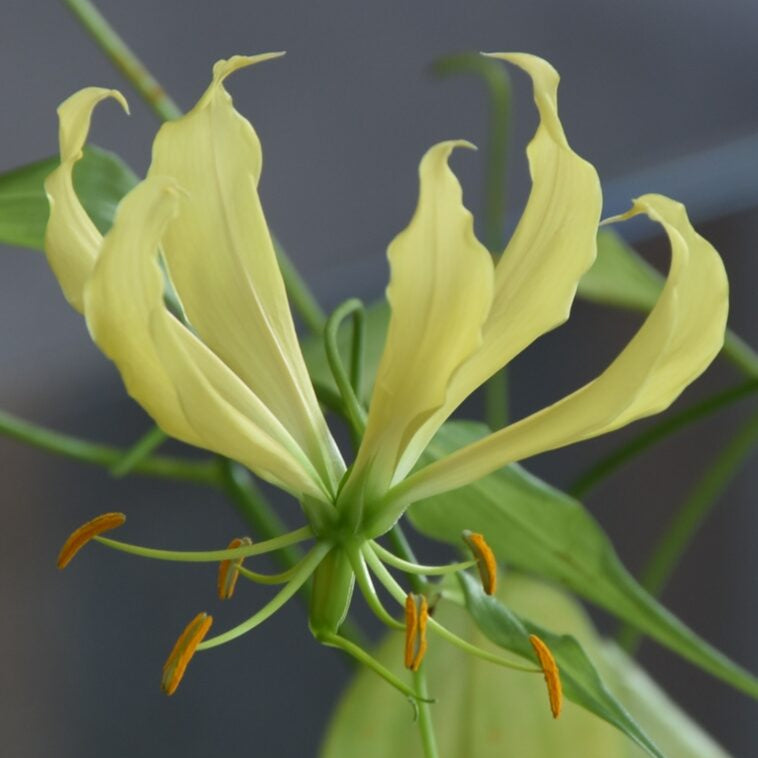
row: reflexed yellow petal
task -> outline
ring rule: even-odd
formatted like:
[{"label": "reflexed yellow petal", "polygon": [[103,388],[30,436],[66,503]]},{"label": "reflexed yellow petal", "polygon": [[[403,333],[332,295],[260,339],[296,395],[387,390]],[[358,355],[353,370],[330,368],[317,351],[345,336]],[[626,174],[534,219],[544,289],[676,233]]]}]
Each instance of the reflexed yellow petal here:
[{"label": "reflexed yellow petal", "polygon": [[447,457],[412,476],[398,488],[397,495],[407,502],[465,485],[506,464],[549,450],[611,431],[640,418],[662,411],[674,401],[687,385],[702,373],[722,347],[728,309],[728,283],[721,259],[713,247],[693,229],[681,204],[659,195],[646,195],[636,200],[631,211],[619,218],[626,218],[643,213],[663,225],[671,243],[672,260],[666,284],[655,306],[640,329],[622,352],[599,377],[557,403]]},{"label": "reflexed yellow petal", "polygon": [[72,179],[74,166],[82,156],[82,149],[87,139],[93,110],[98,103],[107,98],[115,98],[128,114],[128,106],[121,93],[115,90],[91,87],[79,91],[70,97],[58,107],[61,164],[46,179],[45,188],[50,206],[50,214],[45,235],[45,250],[49,263],[59,282],[67,300],[79,312],[83,311],[83,289],[97,258],[102,240],[102,236],[83,208],[74,190]]},{"label": "reflexed yellow petal", "polygon": [[[601,189],[595,168],[571,150],[558,117],[557,104],[558,74],[549,63],[535,56],[524,54],[493,54],[498,58],[511,62],[526,71],[532,79],[540,123],[527,149],[532,188],[526,207],[513,235],[495,269],[495,290],[492,308],[484,325],[481,348],[470,357],[452,379],[446,403],[427,423],[418,438],[425,445],[444,421],[467,396],[538,337],[562,323],[568,318],[579,280],[591,266],[596,256],[596,238],[602,203]],[[406,473],[415,462],[415,458],[402,468]]]},{"label": "reflexed yellow petal", "polygon": [[260,144],[252,125],[236,111],[222,81],[235,70],[279,55],[268,54],[252,57],[237,56],[214,65],[213,81],[196,106],[184,117],[164,125],[156,136],[149,176],[171,176],[188,196],[180,205],[176,222],[168,227],[163,238],[163,248],[173,282],[190,323],[201,339],[272,412],[310,459],[329,488],[334,489],[345,468],[321,413],[301,354],[278,265],[257,192],[262,160]]},{"label": "reflexed yellow petal", "polygon": [[365,434],[355,465],[355,477],[360,480],[367,471],[371,479],[370,490],[387,488],[403,452],[413,465],[427,443],[414,441],[414,436],[432,414],[444,404],[451,376],[481,343],[481,330],[492,301],[493,265],[490,255],[474,236],[472,214],[463,206],[461,188],[447,162],[452,149],[467,142],[442,142],[431,148],[422,159],[419,170],[420,186],[418,206],[408,227],[393,240],[388,251],[391,268],[391,280],[387,292],[392,311],[385,347],[377,373]]},{"label": "reflexed yellow petal", "polygon": [[118,368],[130,393],[168,434],[241,461],[260,476],[299,495],[305,493],[320,497],[319,479],[303,453],[270,411],[218,357],[168,311],[163,302],[164,278],[158,262],[158,247],[167,225],[176,218],[181,200],[172,178],[152,177],[139,184],[120,204],[114,225],[104,240],[100,257],[85,289],[85,314],[92,337]]}]

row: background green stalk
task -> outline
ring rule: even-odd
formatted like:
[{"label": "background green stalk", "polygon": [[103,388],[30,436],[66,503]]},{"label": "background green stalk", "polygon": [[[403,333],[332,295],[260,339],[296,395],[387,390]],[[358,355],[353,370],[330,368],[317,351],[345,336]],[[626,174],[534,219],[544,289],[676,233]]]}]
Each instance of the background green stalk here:
[{"label": "background green stalk", "polygon": [[[503,226],[506,204],[506,173],[511,114],[511,88],[509,75],[501,63],[477,53],[464,53],[439,59],[433,66],[434,73],[440,76],[469,73],[479,76],[487,86],[489,101],[489,120],[487,132],[487,143],[483,157],[485,168],[483,229],[485,246],[497,258],[503,251]],[[494,374],[484,385],[485,422],[494,430],[504,427],[509,419],[509,391],[507,371],[505,367]]]},{"label": "background green stalk", "polygon": [[713,395],[666,419],[639,434],[623,445],[597,461],[574,481],[567,491],[576,498],[581,498],[633,458],[639,455],[652,446],[678,431],[746,397],[758,392],[758,380],[751,380]]},{"label": "background green stalk", "polygon": [[[753,451],[758,438],[758,414],[753,414],[706,470],[683,503],[654,549],[651,557],[642,573],[641,583],[653,596],[659,596],[695,535],[733,478]],[[635,652],[641,640],[641,634],[634,628],[625,623],[618,632],[618,641],[630,654]]]}]

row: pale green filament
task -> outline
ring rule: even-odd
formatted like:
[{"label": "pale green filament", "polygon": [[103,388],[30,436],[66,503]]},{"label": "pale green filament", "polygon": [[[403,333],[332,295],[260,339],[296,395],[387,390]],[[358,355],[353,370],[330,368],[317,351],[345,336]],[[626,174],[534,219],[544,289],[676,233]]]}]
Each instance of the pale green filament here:
[{"label": "pale green filament", "polygon": [[247,579],[258,584],[271,585],[282,584],[290,580],[297,570],[299,563],[285,571],[277,574],[266,574],[254,572],[242,566],[236,567],[236,570]]},{"label": "pale green filament", "polygon": [[307,580],[332,547],[329,543],[319,543],[314,546],[298,564],[292,578],[280,592],[260,610],[244,622],[219,635],[206,640],[197,646],[197,650],[204,650],[218,646],[237,638],[251,630],[265,621],[282,607],[300,588]]},{"label": "pale green filament", "polygon": [[357,583],[360,590],[367,603],[376,616],[385,624],[393,629],[400,630],[405,630],[405,624],[392,617],[390,613],[386,610],[377,594],[370,574],[367,568],[365,559],[359,549],[349,551],[348,555],[351,565],[355,574]]},{"label": "pale green filament", "polygon": [[[428,618],[428,628],[437,634],[466,652],[489,662],[511,669],[531,673],[542,673],[541,669],[528,665],[519,663],[482,649],[462,639],[431,618]],[[378,579],[399,604],[404,605],[406,594],[379,559],[377,555],[369,548],[362,551],[366,561]]]},{"label": "pale green filament", "polygon": [[443,575],[453,573],[464,570],[476,565],[477,560],[469,560],[445,565],[431,566],[422,565],[407,561],[397,556],[372,539],[369,544],[370,548],[376,553],[377,557],[385,563],[407,573],[426,575]]},{"label": "pale green filament", "polygon": [[265,554],[313,538],[313,533],[309,525],[269,540],[238,548],[206,551],[175,551],[143,547],[99,536],[93,537],[94,540],[114,549],[131,554],[152,559],[179,562],[217,562],[236,559]]}]

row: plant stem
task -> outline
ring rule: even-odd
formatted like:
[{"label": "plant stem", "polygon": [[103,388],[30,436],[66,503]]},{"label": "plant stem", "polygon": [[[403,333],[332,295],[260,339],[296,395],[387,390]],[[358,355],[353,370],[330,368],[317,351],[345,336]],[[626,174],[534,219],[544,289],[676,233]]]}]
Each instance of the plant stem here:
[{"label": "plant stem", "polygon": [[[220,459],[221,483],[224,491],[232,502],[243,519],[251,527],[256,539],[267,540],[288,532],[288,528],[274,511],[250,474],[239,464],[227,459]],[[272,558],[278,562],[283,570],[287,570],[299,562],[304,555],[300,549],[293,545],[272,554]]]},{"label": "plant stem", "polygon": [[425,666],[423,664],[413,675],[415,689],[421,699],[417,702],[419,727],[425,758],[438,758],[438,751],[436,739],[429,700],[429,695],[425,670]]},{"label": "plant stem", "polygon": [[758,380],[754,379],[716,394],[674,415],[646,430],[606,456],[597,461],[586,471],[577,478],[567,491],[575,497],[581,498],[597,485],[629,461],[650,447],[683,428],[705,417],[758,391]]},{"label": "plant stem", "polygon": [[111,469],[111,474],[115,477],[119,478],[124,476],[131,472],[138,463],[148,457],[162,444],[166,441],[167,435],[157,425],[153,425],[131,448],[126,451],[122,459],[115,465]]},{"label": "plant stem", "polygon": [[[736,473],[753,451],[758,437],[758,414],[755,414],[743,425],[706,470],[683,503],[660,539],[642,573],[641,585],[654,596],[659,596],[693,538]],[[627,624],[620,629],[618,636],[619,643],[629,652],[633,654],[641,639],[641,635],[635,628]]]},{"label": "plant stem", "polygon": [[90,0],[62,0],[114,65],[132,85],[161,120],[171,120],[182,116],[181,111],[154,77]]},{"label": "plant stem", "polygon": [[289,299],[293,304],[307,329],[314,335],[321,335],[325,327],[327,317],[309,287],[296,268],[278,240],[274,238],[273,242]]},{"label": "plant stem", "polygon": [[[123,461],[126,451],[119,448],[91,442],[65,434],[53,431],[14,416],[4,411],[0,411],[0,434],[54,454],[110,469]],[[219,479],[218,463],[213,459],[195,462],[172,457],[154,456],[137,461],[131,471],[136,474],[178,480],[213,486],[218,485]]]},{"label": "plant stem", "polygon": [[[484,155],[485,169],[483,229],[485,245],[495,257],[503,252],[503,226],[506,203],[506,173],[511,114],[511,92],[510,77],[502,63],[477,53],[464,53],[443,58],[435,63],[433,69],[436,74],[443,76],[454,74],[469,73],[479,76],[487,87],[489,98],[489,122],[487,132],[487,147]],[[484,384],[484,413],[486,422],[494,431],[506,425],[509,415],[508,383],[507,368],[502,368]]]},{"label": "plant stem", "polygon": [[[421,699],[418,703],[419,717],[418,715],[419,727],[425,758],[438,758],[438,753],[432,716],[429,702],[429,696],[425,671],[424,664],[413,674],[415,688]],[[402,529],[398,522],[388,534],[388,538],[396,553],[403,559],[411,563],[417,563],[415,555]],[[406,577],[414,592],[423,593],[426,578],[420,575],[407,573]]]},{"label": "plant stem", "polygon": [[741,337],[730,329],[727,329],[725,336],[724,345],[722,349],[722,355],[747,376],[752,377],[758,377],[758,355],[752,347]]}]

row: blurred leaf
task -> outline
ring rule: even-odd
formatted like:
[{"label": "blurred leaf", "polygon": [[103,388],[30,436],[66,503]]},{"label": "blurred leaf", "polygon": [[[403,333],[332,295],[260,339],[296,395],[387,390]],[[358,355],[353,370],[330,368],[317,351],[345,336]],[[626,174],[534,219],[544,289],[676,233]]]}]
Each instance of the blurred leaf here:
[{"label": "blurred leaf", "polygon": [[[424,534],[460,547],[460,534],[465,529],[482,532],[499,558],[509,565],[557,581],[621,618],[702,668],[746,693],[758,698],[758,680],[700,638],[647,593],[623,567],[609,540],[597,523],[578,501],[541,481],[515,464],[470,485],[415,504],[408,513],[413,524]],[[428,449],[428,455],[437,459],[486,435],[489,431],[484,424],[452,422],[444,425]]]},{"label": "blurred leaf", "polygon": [[524,619],[520,619],[496,598],[485,594],[479,581],[466,573],[462,573],[459,577],[464,593],[467,608],[478,627],[490,641],[527,659],[537,661],[529,639],[529,634],[535,634],[547,644],[557,662],[565,697],[616,727],[644,749],[650,755],[662,758],[663,755],[618,702],[604,684],[592,662],[574,636],[555,634]]},{"label": "blurred leaf", "polygon": [[[509,671],[471,657],[432,636],[426,663],[432,696],[437,699],[432,710],[442,758],[556,758],[642,758],[646,752],[609,725],[568,701],[559,720],[551,719],[543,677]],[[510,573],[501,586],[501,599],[523,616],[576,637],[596,664],[604,681],[669,758],[728,758],[727,754],[678,709],[641,669],[598,639],[580,605],[565,594],[540,582]],[[384,758],[395,755],[404,758],[421,758],[423,754],[410,707],[405,700],[370,671],[359,671],[334,713],[320,758]],[[495,650],[464,610],[449,603],[441,603],[435,617],[475,645]],[[401,672],[402,640],[399,634],[389,634],[376,656],[395,672]]]},{"label": "blurred leaf", "polygon": [[592,302],[644,311],[648,311],[654,306],[664,281],[663,276],[649,264],[615,232],[609,229],[601,229],[598,234],[598,253],[596,261],[579,283],[578,294],[583,298]]},{"label": "blurred leaf", "polygon": [[[386,300],[379,300],[366,307],[366,323],[364,369],[363,377],[364,401],[370,397],[378,365],[383,351],[390,311]],[[337,392],[337,388],[329,368],[322,338],[310,336],[301,343],[307,366],[313,381]],[[349,365],[349,355],[351,340],[351,330],[345,326],[340,332],[338,342],[344,365]]]},{"label": "blurred leaf", "polygon": [[[44,179],[59,165],[59,158],[55,156],[16,169],[0,175],[0,243],[39,250],[43,250],[45,229],[48,216],[48,204],[44,189]],[[128,166],[116,155],[91,145],[85,149],[83,157],[76,166],[74,172],[74,185],[78,196],[87,212],[101,233],[105,233],[111,226],[117,205],[123,196],[137,183],[138,179]]]}]

